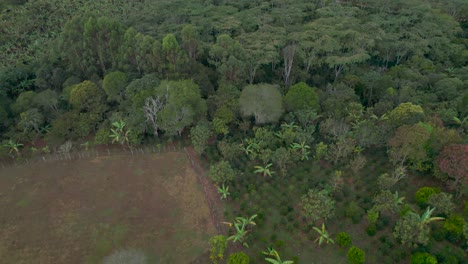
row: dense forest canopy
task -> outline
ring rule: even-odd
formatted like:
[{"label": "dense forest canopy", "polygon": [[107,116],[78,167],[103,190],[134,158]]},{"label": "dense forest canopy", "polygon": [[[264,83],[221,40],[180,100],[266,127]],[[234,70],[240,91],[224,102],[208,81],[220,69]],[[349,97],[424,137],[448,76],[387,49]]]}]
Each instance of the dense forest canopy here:
[{"label": "dense forest canopy", "polygon": [[[295,175],[293,168],[313,164],[335,169],[328,181],[308,181],[307,189],[290,199],[297,204],[285,207],[300,215],[291,231],[302,227],[304,221],[317,226],[339,216],[339,211],[366,211],[370,231],[382,217],[390,224],[390,237],[399,245],[390,248],[399,251],[400,260],[387,251],[388,263],[406,262],[413,253],[412,263],[438,263],[416,260],[435,258],[430,246],[430,231],[448,234],[450,247],[459,250],[454,262],[447,260],[451,254],[437,255],[437,260],[442,263],[462,263],[467,246],[468,149],[467,145],[468,83],[468,2],[461,0],[341,0],[137,0],[0,0],[0,139],[5,147],[5,156],[21,157],[22,145],[33,145],[40,139],[55,147],[69,141],[109,144],[118,136],[117,142],[130,145],[148,144],[161,139],[190,138],[196,151],[212,164],[210,176],[217,185],[232,184],[242,209],[242,190],[250,192],[252,188],[242,173],[251,174],[253,166],[259,179],[273,178],[271,185],[291,186],[287,176]],[[342,174],[357,176],[376,155],[388,170],[369,179],[366,203],[341,208],[341,203],[335,202],[344,182],[351,183]],[[399,182],[415,175],[430,181],[438,188],[420,189],[415,201],[398,199]],[[363,251],[354,245],[347,253],[351,263],[362,263]],[[431,214],[451,221],[449,226],[442,224],[429,226]],[[318,232],[325,242],[325,226],[306,232]],[[280,258],[278,252],[270,251],[267,256]],[[346,232],[338,242],[346,244]],[[415,195],[404,190],[407,197]]]}]

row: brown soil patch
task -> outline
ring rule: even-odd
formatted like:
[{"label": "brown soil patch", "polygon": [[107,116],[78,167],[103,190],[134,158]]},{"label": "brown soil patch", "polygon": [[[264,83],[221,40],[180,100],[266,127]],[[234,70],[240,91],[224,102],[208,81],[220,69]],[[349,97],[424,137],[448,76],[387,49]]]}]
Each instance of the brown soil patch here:
[{"label": "brown soil patch", "polygon": [[0,169],[0,207],[2,211],[0,215],[0,259],[5,263],[100,263],[102,258],[116,250],[130,248],[143,249],[152,263],[188,263],[208,249],[208,238],[216,232],[202,187],[198,183],[197,177],[184,152],[171,153],[139,156],[121,156],[101,157],[89,160],[78,160],[42,163],[32,166]]}]

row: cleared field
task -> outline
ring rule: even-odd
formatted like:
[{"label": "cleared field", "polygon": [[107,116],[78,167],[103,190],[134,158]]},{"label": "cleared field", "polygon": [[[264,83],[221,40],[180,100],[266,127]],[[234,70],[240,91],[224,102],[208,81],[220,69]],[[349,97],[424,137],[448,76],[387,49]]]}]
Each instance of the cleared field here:
[{"label": "cleared field", "polygon": [[102,157],[88,160],[78,160],[43,163],[32,166],[0,169],[0,258],[2,263],[101,263],[103,258],[119,250],[128,249],[142,250],[147,256],[150,263],[189,263],[205,252],[209,247],[208,238],[216,233],[201,187],[184,153],[168,153],[135,157],[123,156]]}]

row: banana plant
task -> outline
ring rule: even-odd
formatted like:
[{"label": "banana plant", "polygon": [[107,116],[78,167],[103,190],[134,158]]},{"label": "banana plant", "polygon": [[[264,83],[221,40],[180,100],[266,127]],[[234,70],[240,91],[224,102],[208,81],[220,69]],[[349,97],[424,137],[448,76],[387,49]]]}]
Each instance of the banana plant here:
[{"label": "banana plant", "polygon": [[269,163],[264,166],[254,166],[254,173],[261,173],[265,178],[266,176],[273,177],[271,176],[275,173],[269,169],[272,165],[273,164]]},{"label": "banana plant", "polygon": [[323,223],[320,229],[316,227],[313,227],[313,229],[320,235],[313,241],[316,242],[320,247],[325,241],[327,245],[328,244],[330,243],[334,244],[334,241],[329,234],[325,227],[325,224]]},{"label": "banana plant", "polygon": [[393,202],[394,208],[398,208],[401,204],[402,205],[405,199],[405,197],[400,197],[398,193],[398,191],[396,191],[393,195]]},{"label": "banana plant", "polygon": [[221,223],[226,224],[230,227],[234,226],[236,230],[236,233],[228,238],[228,241],[232,240],[233,242],[237,242],[241,243],[244,247],[248,247],[248,245],[245,241],[245,238],[250,231],[251,230],[247,230],[248,225],[256,225],[256,223],[252,220],[257,217],[256,213],[249,218],[241,217],[236,217],[234,222],[223,222]]},{"label": "banana plant", "polygon": [[305,141],[300,143],[292,143],[290,146],[290,148],[294,151],[300,152],[299,153],[301,157],[301,160],[309,160],[309,158],[310,150],[309,152],[310,146],[306,145]]},{"label": "banana plant", "polygon": [[226,186],[223,184],[220,188],[218,185],[217,190],[220,195],[221,195],[221,199],[226,199],[230,196],[229,187],[230,186]]},{"label": "banana plant", "polygon": [[418,217],[420,226],[422,227],[432,222],[437,221],[445,220],[445,218],[441,217],[432,217],[432,215],[433,211],[437,208],[433,208],[427,207],[426,211],[420,216],[417,214],[413,212],[410,212],[410,213],[415,215]]},{"label": "banana plant", "polygon": [[112,138],[112,143],[116,143],[117,142],[123,145],[125,143],[127,143],[128,145],[129,140],[128,135],[129,137],[130,130],[126,130],[125,127],[126,123],[122,120],[119,121],[116,121],[112,123],[112,126],[115,128],[111,128],[111,135],[108,136]]},{"label": "banana plant", "polygon": [[7,141],[8,142],[4,144],[4,147],[8,148],[8,150],[9,154],[16,155],[20,155],[19,149],[23,146],[23,144],[16,142],[11,139]]},{"label": "banana plant", "polygon": [[300,127],[293,122],[290,123],[289,124],[287,123],[283,123],[282,122],[281,127],[287,129],[293,129],[291,130],[297,129]]},{"label": "banana plant", "polygon": [[248,138],[250,139],[246,139],[244,143],[242,144],[242,148],[245,154],[252,158],[255,158],[255,155],[259,153],[261,149],[261,144],[264,143],[260,140],[254,139]]},{"label": "banana plant", "polygon": [[[280,256],[278,252],[275,249],[271,248],[267,248],[267,251],[263,251],[262,253],[267,256],[265,259],[268,262],[274,264],[294,264],[294,261],[286,260],[283,261]],[[274,258],[271,258],[272,257]]]}]

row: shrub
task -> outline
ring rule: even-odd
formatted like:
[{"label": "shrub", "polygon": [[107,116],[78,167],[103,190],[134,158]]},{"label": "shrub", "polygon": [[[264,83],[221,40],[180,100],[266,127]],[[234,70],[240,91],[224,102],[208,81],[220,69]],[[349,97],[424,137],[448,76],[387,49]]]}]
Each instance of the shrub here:
[{"label": "shrub", "polygon": [[316,189],[310,189],[307,194],[302,196],[301,201],[301,212],[302,216],[306,218],[309,222],[313,224],[315,222],[319,220],[324,220],[328,219],[333,216],[335,207],[335,202],[333,198],[329,194],[325,189],[320,191]]},{"label": "shrub", "polygon": [[443,227],[447,232],[446,237],[449,241],[456,242],[460,240],[463,236],[463,229],[465,222],[462,216],[458,215],[452,215],[444,222]]},{"label": "shrub", "polygon": [[225,236],[219,235],[218,236],[214,236],[210,238],[211,247],[210,252],[210,258],[214,264],[217,264],[219,260],[223,260],[225,251],[227,247],[227,239]]},{"label": "shrub", "polygon": [[227,263],[230,264],[249,264],[250,260],[250,259],[246,254],[242,252],[237,252],[239,253],[234,253],[230,255]]},{"label": "shrub", "polygon": [[235,173],[230,164],[226,161],[220,161],[220,162],[210,166],[209,175],[210,177],[213,181],[214,182],[219,185],[224,183],[233,180],[234,176]]},{"label": "shrub", "polygon": [[433,226],[431,234],[432,238],[436,241],[440,241],[444,240],[447,236],[447,232],[448,233],[442,226],[442,224],[438,225]]},{"label": "shrub", "polygon": [[428,253],[417,252],[411,256],[411,264],[437,264],[437,260],[435,257]]},{"label": "shrub", "polygon": [[444,192],[439,192],[441,193],[436,193],[429,196],[428,200],[428,204],[431,206],[436,208],[436,213],[441,213],[445,215],[449,215],[451,211],[455,210],[455,205],[452,201],[452,195]]},{"label": "shrub", "polygon": [[102,263],[105,264],[144,264],[148,263],[147,258],[143,251],[130,249],[131,250],[121,250],[114,252],[112,255],[105,257]]},{"label": "shrub", "polygon": [[348,250],[347,254],[347,258],[349,263],[354,264],[361,264],[365,262],[365,253],[360,248],[353,246]]},{"label": "shrub", "polygon": [[445,246],[444,248],[439,251],[435,254],[440,263],[466,263],[466,254],[463,249],[459,247],[451,246]]},{"label": "shrub", "polygon": [[316,88],[312,88],[303,82],[296,84],[290,88],[284,98],[285,106],[288,111],[296,111],[306,109],[311,109],[318,110],[319,106],[319,100],[318,96],[316,92]]},{"label": "shrub", "polygon": [[349,235],[345,232],[339,232],[336,237],[336,241],[339,246],[345,248],[343,247],[347,247],[351,245],[351,239]]},{"label": "shrub", "polygon": [[101,125],[100,126],[94,137],[94,143],[97,144],[107,144],[111,143],[111,139],[110,137],[111,133],[109,124],[106,122]]},{"label": "shrub", "polygon": [[350,218],[354,224],[356,224],[360,222],[364,211],[356,202],[353,201],[347,205],[345,212],[345,216]]},{"label": "shrub", "polygon": [[371,237],[375,235],[377,231],[376,225],[375,224],[371,224],[366,228],[366,232],[370,237],[371,235]]},{"label": "shrub", "polygon": [[427,206],[429,199],[430,196],[434,194],[438,193],[441,191],[437,188],[429,187],[426,186],[419,189],[417,191],[415,195],[416,202],[417,202],[419,206],[423,207]]}]

